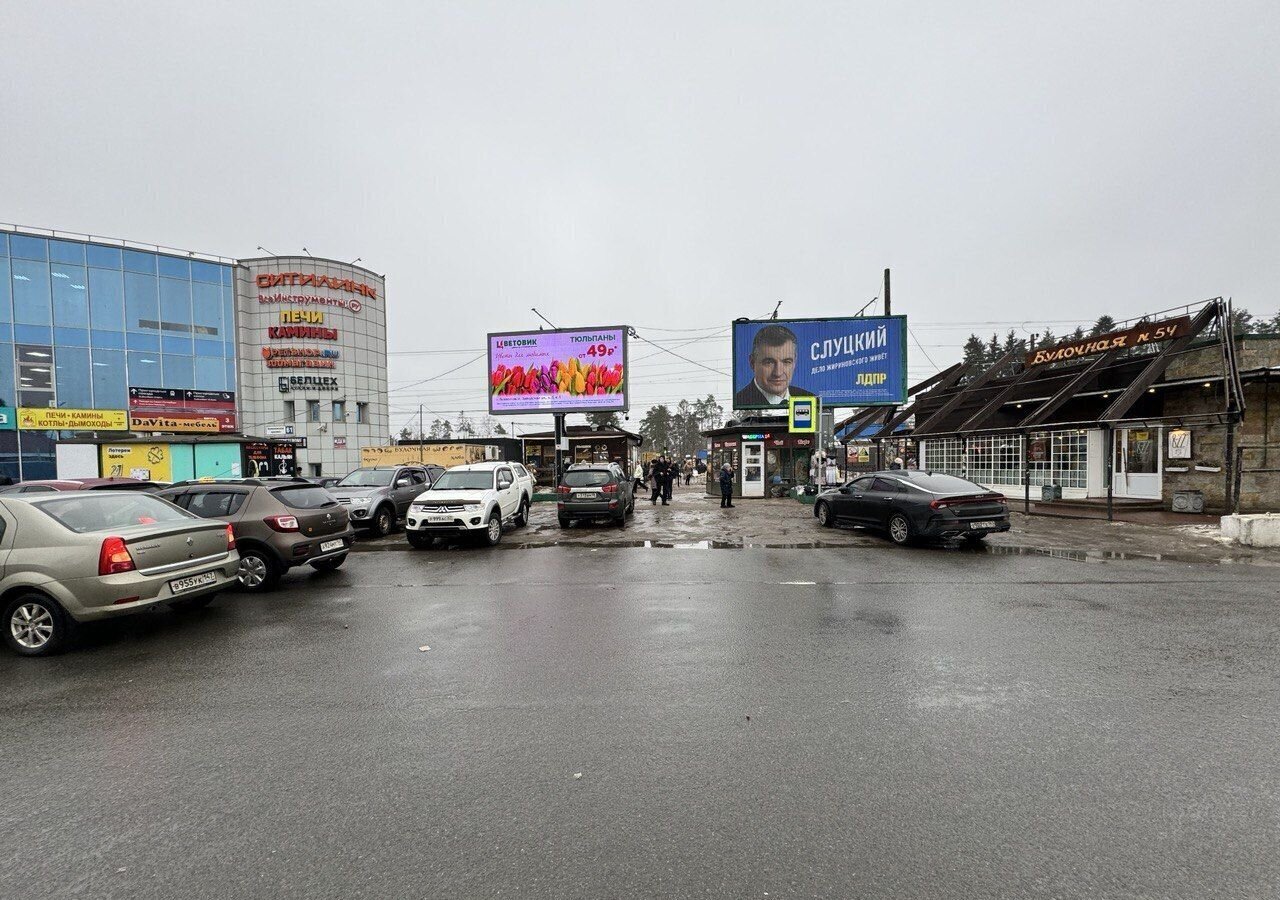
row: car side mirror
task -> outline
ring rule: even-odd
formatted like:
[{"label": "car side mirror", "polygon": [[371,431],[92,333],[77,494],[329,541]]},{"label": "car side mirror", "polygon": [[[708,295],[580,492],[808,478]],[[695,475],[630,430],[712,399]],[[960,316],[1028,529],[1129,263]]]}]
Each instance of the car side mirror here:
[{"label": "car side mirror", "polygon": [[838,489],[839,493],[846,494],[851,493],[851,488],[847,486],[843,486]]},{"label": "car side mirror", "polygon": [[406,478],[402,478],[397,480],[395,484],[396,487],[406,487],[411,485],[411,479]]}]

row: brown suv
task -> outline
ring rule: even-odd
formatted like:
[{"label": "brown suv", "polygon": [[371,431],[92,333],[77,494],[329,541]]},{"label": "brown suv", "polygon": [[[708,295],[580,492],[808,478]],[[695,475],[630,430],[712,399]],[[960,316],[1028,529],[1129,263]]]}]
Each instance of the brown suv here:
[{"label": "brown suv", "polygon": [[249,592],[271,589],[289,568],[307,564],[320,571],[332,571],[342,565],[355,537],[347,512],[327,490],[302,479],[284,478],[181,483],[156,494],[198,516],[224,520],[232,525],[241,560],[238,575],[239,584]]}]

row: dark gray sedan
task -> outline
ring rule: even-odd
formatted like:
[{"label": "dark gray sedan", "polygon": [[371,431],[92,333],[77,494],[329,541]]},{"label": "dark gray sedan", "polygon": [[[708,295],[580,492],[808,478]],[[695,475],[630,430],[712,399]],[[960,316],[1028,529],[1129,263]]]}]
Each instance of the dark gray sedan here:
[{"label": "dark gray sedan", "polygon": [[909,470],[890,470],[863,475],[840,487],[820,494],[815,502],[814,515],[822,526],[853,525],[885,531],[894,543],[906,544],[916,539],[936,539],[957,538],[973,542],[979,541],[990,533],[1007,531],[1010,527],[1007,500],[1004,495],[973,482],[947,474]]}]

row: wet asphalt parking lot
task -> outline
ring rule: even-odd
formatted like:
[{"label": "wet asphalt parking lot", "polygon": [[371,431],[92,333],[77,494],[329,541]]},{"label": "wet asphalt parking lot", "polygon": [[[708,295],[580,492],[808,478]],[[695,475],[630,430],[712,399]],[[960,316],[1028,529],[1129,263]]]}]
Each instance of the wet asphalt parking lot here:
[{"label": "wet asphalt parking lot", "polygon": [[675,549],[575,546],[356,553],[337,574],[294,573],[270,596],[225,595],[198,613],[159,612],[87,628],[70,653],[40,661],[0,655],[0,742],[9,800],[0,809],[5,896],[31,898],[314,897],[1269,897],[1280,891],[1280,755],[1280,610],[1273,568],[894,548],[881,543],[840,549]]}]

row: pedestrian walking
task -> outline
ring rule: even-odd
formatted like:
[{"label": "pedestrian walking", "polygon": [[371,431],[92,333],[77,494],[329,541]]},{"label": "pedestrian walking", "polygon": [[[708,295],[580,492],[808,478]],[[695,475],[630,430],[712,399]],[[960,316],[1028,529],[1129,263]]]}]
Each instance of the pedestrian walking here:
[{"label": "pedestrian walking", "polygon": [[664,472],[662,501],[664,505],[669,505],[672,498],[673,487],[679,471],[678,463],[672,458],[667,458]]},{"label": "pedestrian walking", "polygon": [[665,461],[663,457],[659,457],[652,461],[649,473],[652,483],[651,504],[656,505],[659,498],[663,498],[664,505],[667,502],[664,495],[663,481],[665,477],[666,469]]},{"label": "pedestrian walking", "polygon": [[643,463],[637,462],[633,474],[633,500],[635,495],[639,495],[641,490],[645,487],[645,469]]},{"label": "pedestrian walking", "polygon": [[727,462],[723,465],[719,475],[719,482],[721,494],[721,508],[733,508],[732,497],[734,478],[734,474],[732,466]]},{"label": "pedestrian walking", "polygon": [[692,459],[687,459],[684,466],[685,484],[687,487],[691,484],[695,468]]}]

